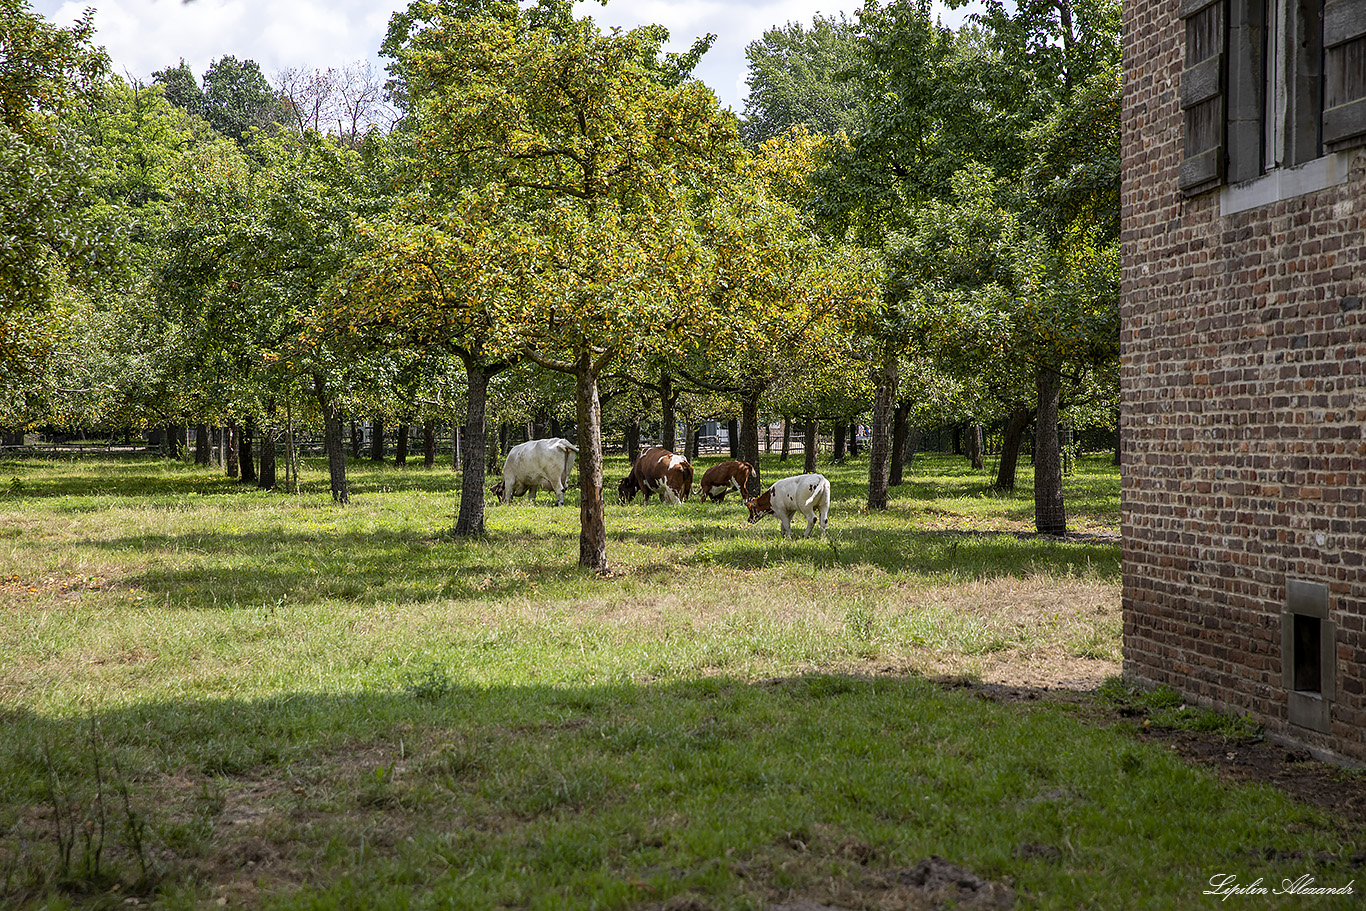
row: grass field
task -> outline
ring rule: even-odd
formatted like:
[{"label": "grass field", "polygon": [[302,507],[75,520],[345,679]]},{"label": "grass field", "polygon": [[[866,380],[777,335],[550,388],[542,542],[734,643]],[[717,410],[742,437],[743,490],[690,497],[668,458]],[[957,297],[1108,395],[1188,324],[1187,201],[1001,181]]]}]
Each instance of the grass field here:
[{"label": "grass field", "polygon": [[[1119,727],[1095,727],[1068,701],[999,705],[933,682],[938,678],[1091,686],[1115,672],[1119,655],[1118,474],[1102,459],[1082,461],[1067,490],[1074,539],[1034,538],[1027,471],[1017,496],[997,497],[959,460],[921,455],[885,515],[863,509],[866,463],[824,467],[835,488],[828,540],[782,541],[774,521],[746,527],[740,503],[608,507],[608,579],[577,570],[577,509],[524,504],[491,507],[486,540],[451,538],[457,484],[449,471],[353,464],[353,505],[331,507],[321,464],[308,465],[304,495],[258,492],[189,466],[144,460],[0,463],[0,904],[22,907],[525,908],[758,909],[806,901],[837,908],[907,908],[928,900],[901,874],[934,854],[1016,894],[1019,908],[1165,908],[1221,905],[1202,892],[1216,873],[1269,881],[1311,873],[1324,885],[1346,885],[1334,860],[1363,850],[1362,837],[1269,789],[1227,786]],[[1303,896],[1257,898],[1258,907],[1299,907]],[[761,465],[768,480],[793,472],[773,459]]]}]

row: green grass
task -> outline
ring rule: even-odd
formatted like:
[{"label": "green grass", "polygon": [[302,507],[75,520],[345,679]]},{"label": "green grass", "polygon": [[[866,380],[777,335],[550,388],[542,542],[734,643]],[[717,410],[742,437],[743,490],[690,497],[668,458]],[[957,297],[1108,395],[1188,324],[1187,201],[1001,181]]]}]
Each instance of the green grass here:
[{"label": "green grass", "polygon": [[[490,508],[488,537],[471,543],[450,537],[457,487],[450,472],[353,464],[353,505],[331,507],[320,463],[308,464],[303,497],[246,490],[207,471],[155,461],[0,462],[0,528],[0,904],[29,908],[122,908],[129,899],[159,908],[749,908],[805,900],[846,908],[908,905],[894,874],[935,853],[1018,890],[1023,908],[1169,908],[1219,905],[1200,891],[1218,871],[1274,881],[1310,871],[1322,885],[1346,885],[1351,873],[1326,861],[1264,861],[1262,857],[1350,857],[1362,839],[1268,788],[1228,786],[1119,728],[1093,728],[1062,704],[999,705],[931,684],[928,674],[989,676],[1081,662],[1111,667],[1118,654],[1118,475],[1101,460],[1083,460],[1068,489],[1074,523],[1090,537],[1066,542],[1032,537],[1028,475],[1014,497],[987,493],[989,478],[945,457],[920,457],[885,515],[861,507],[866,463],[824,468],[835,486],[829,540],[782,541],[773,522],[747,527],[739,503],[608,507],[610,579],[577,570],[577,509],[520,504]],[[766,480],[789,473],[766,459]]]}]

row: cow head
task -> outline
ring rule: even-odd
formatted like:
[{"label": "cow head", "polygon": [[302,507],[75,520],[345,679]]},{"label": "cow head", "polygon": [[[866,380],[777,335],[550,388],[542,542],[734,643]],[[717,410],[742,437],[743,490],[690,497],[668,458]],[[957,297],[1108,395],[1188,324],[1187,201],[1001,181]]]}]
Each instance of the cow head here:
[{"label": "cow head", "polygon": [[503,499],[505,488],[503,481],[500,480],[490,487],[490,491],[493,496],[500,501]]},{"label": "cow head", "polygon": [[773,513],[771,498],[773,493],[769,490],[754,498],[745,500],[744,503],[749,510],[748,523],[752,524]]},{"label": "cow head", "polygon": [[628,476],[620,481],[618,485],[618,501],[620,505],[625,505],[631,502],[638,491],[639,487],[633,476]]}]

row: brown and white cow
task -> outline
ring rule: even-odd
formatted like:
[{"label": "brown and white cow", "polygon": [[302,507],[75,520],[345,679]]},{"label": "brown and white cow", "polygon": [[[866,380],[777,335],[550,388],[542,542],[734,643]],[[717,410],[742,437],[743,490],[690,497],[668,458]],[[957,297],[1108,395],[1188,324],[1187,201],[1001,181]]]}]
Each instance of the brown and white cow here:
[{"label": "brown and white cow", "polygon": [[645,504],[652,493],[659,493],[661,500],[676,504],[686,501],[690,495],[694,473],[691,464],[683,457],[660,447],[654,447],[645,451],[635,462],[628,476],[618,484],[618,500],[623,505],[631,502],[637,492],[643,492]]},{"label": "brown and white cow", "polygon": [[723,502],[727,494],[733,490],[741,492],[742,497],[747,496],[751,477],[758,479],[758,470],[753,464],[743,461],[729,460],[708,468],[702,477],[699,487],[699,496],[714,502]]},{"label": "brown and white cow", "polygon": [[790,523],[793,515],[803,515],[807,520],[806,538],[810,536],[819,514],[820,531],[825,535],[831,495],[829,482],[823,475],[812,473],[781,479],[757,497],[744,501],[749,510],[748,522],[752,524],[771,514],[779,519],[783,536],[792,538]]}]

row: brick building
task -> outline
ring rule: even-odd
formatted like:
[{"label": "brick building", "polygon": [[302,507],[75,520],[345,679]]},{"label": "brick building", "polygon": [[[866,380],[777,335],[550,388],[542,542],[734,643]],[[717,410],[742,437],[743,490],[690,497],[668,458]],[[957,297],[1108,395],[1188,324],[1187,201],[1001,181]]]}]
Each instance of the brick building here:
[{"label": "brick building", "polygon": [[1191,699],[1260,718],[1273,734],[1355,763],[1366,763],[1366,283],[1366,0],[1125,0],[1124,14],[1122,335],[1125,672],[1132,680],[1172,685]]}]

